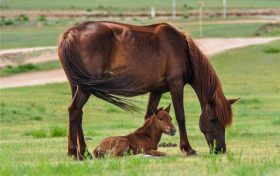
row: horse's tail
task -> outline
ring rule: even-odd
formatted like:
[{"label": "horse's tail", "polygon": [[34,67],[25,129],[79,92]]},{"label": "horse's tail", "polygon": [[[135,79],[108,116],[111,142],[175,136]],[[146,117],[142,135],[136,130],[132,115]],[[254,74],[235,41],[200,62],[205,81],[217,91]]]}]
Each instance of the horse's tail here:
[{"label": "horse's tail", "polygon": [[142,94],[143,92],[127,88],[133,84],[133,79],[126,77],[113,77],[109,74],[104,74],[98,77],[92,76],[87,70],[82,62],[76,49],[75,43],[77,43],[75,34],[70,30],[69,30],[61,35],[60,40],[58,47],[58,54],[62,65],[66,75],[70,83],[75,86],[79,86],[82,90],[117,106],[123,109],[131,112],[140,110],[139,108],[133,104],[130,100],[124,97],[129,97]]}]

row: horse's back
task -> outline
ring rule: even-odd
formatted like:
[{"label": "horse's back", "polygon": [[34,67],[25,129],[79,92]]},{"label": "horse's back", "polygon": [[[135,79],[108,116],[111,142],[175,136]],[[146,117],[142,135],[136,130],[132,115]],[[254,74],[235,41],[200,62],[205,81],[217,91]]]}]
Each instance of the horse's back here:
[{"label": "horse's back", "polygon": [[[144,89],[148,91],[159,89],[166,90],[166,72],[169,66],[171,65],[168,59],[178,56],[178,52],[181,56],[185,49],[178,50],[178,38],[180,38],[177,31],[174,28],[167,24],[162,23],[145,26],[139,26],[109,22],[86,22],[71,28],[64,34],[66,38],[76,38],[71,41],[75,42],[75,46],[80,58],[88,71],[94,76],[99,76],[103,74],[108,74],[115,77],[122,76],[127,76],[133,78],[135,80],[135,86],[139,89]],[[181,62],[174,60],[173,66],[180,66]]]}]

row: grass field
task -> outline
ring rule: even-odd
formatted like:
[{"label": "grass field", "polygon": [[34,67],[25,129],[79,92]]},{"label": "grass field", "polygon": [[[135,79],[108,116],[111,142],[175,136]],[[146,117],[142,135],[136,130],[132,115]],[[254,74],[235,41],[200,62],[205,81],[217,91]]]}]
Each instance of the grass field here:
[{"label": "grass field", "polygon": [[[226,132],[228,151],[227,155],[209,155],[206,142],[199,130],[198,123],[200,112],[198,101],[192,89],[188,85],[185,90],[185,104],[187,119],[187,126],[191,144],[198,152],[198,156],[192,157],[187,157],[176,148],[160,148],[160,150],[167,152],[169,156],[161,158],[149,158],[130,156],[118,159],[110,158],[87,160],[82,162],[74,161],[66,156],[67,146],[66,136],[67,122],[67,106],[70,100],[70,93],[67,84],[52,84],[40,86],[6,89],[0,90],[1,124],[1,149],[0,153],[1,171],[0,175],[146,175],[249,175],[280,175],[280,133],[279,129],[280,125],[280,42],[277,41],[269,44],[248,47],[241,49],[237,49],[215,56],[211,60],[222,82],[226,96],[230,98],[241,97],[240,101],[234,105],[234,124]],[[122,135],[132,131],[143,123],[143,114],[133,116],[109,104],[93,97],[84,108],[84,121],[83,125],[88,146],[91,152],[103,137],[111,135]],[[178,143],[179,137],[177,133],[175,137],[163,136],[162,141]],[[165,94],[161,101],[161,106],[165,106],[171,102],[169,94]],[[144,109],[147,99],[147,95],[135,98]],[[175,117],[173,109],[171,115]]]},{"label": "grass field", "polygon": [[30,64],[32,63],[17,65],[19,66],[7,66],[3,68],[0,68],[0,77],[2,77],[16,74],[30,72],[34,72],[47,70],[51,70],[59,68],[61,68],[59,61],[49,61],[44,63],[38,64]]},{"label": "grass field", "polygon": [[[147,11],[153,6],[160,10],[170,10],[172,5],[172,0],[165,0],[165,3],[161,0],[143,1],[134,1],[132,2],[128,0],[97,0],[93,1],[87,0],[81,0],[77,1],[73,0],[50,0],[39,0],[41,1],[33,0],[25,0],[24,3],[20,0],[1,0],[1,9],[19,9],[30,10],[34,9],[45,10],[55,10],[59,9],[63,10],[70,9],[81,9],[102,10],[115,11],[128,10],[132,11],[134,10]],[[263,8],[275,8],[280,7],[280,2],[277,0],[228,0],[227,3],[229,9],[238,8],[246,8],[250,9]],[[198,0],[177,0],[177,9],[198,8]],[[215,9],[224,7],[221,0],[206,0],[205,3],[205,9]]]},{"label": "grass field", "polygon": [[[3,26],[1,29],[1,42],[0,49],[16,48],[27,47],[33,47],[53,45],[57,45],[58,36],[69,27],[77,23],[80,23],[84,21],[97,20],[88,18],[90,19],[54,20],[38,21],[18,22],[13,25],[9,26]],[[227,37],[225,38],[234,37],[251,37],[255,35],[258,30],[262,28],[265,24],[258,23],[254,24],[207,24],[203,25],[203,37]],[[199,37],[199,28],[198,24],[188,24],[187,21],[193,22],[194,19],[164,20],[156,21],[158,20],[149,20],[133,19],[132,21],[128,21],[121,19],[115,20],[117,21],[126,23],[139,24],[143,25],[146,24],[150,24],[160,22],[168,22],[177,27],[184,30],[189,32],[195,37]],[[267,33],[262,34],[262,36],[275,36],[280,35],[280,25],[274,27]]]}]

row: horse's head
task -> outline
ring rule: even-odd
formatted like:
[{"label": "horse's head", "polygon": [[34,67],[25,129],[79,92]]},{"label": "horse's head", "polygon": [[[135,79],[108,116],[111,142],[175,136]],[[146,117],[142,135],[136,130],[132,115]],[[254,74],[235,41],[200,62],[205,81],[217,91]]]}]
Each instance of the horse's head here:
[{"label": "horse's head", "polygon": [[159,129],[164,133],[172,136],[175,135],[176,131],[176,129],[172,122],[172,119],[170,115],[169,116],[170,108],[170,103],[168,107],[164,109],[162,108],[158,109],[155,113],[155,124],[157,127]]},{"label": "horse's head", "polygon": [[202,113],[200,117],[200,128],[205,137],[208,144],[210,148],[210,152],[212,152],[215,144],[215,148],[214,152],[217,153],[221,152],[225,153],[226,152],[225,131],[225,127],[231,123],[232,114],[231,105],[239,99],[234,99],[226,100],[221,105],[221,102],[218,102],[211,98],[209,98],[208,103],[203,106],[203,108]]}]

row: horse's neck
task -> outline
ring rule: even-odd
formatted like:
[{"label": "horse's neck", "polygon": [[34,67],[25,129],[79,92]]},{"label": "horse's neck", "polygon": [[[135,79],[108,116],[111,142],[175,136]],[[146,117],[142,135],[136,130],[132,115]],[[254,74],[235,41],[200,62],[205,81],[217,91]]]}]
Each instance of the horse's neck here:
[{"label": "horse's neck", "polygon": [[193,88],[197,95],[200,102],[201,108],[208,103],[209,98],[214,96],[215,93],[217,89],[220,85],[219,79],[216,74],[214,70],[207,57],[201,53],[200,57],[195,58],[191,58],[193,59],[193,78],[191,83],[190,84]]},{"label": "horse's neck", "polygon": [[139,135],[144,135],[148,137],[157,145],[159,142],[161,138],[162,134],[162,133],[160,129],[157,129],[156,125],[154,125],[155,119],[155,117],[149,117],[151,118],[147,120],[142,127],[137,130],[136,129],[136,133],[141,134]]}]

